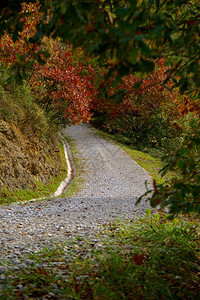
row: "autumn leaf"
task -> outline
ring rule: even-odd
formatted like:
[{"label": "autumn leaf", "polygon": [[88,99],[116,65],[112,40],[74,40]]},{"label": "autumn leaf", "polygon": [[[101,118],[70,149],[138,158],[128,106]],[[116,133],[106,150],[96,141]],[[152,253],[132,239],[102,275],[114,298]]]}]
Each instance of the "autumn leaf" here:
[{"label": "autumn leaf", "polygon": [[133,257],[133,259],[137,266],[138,265],[142,265],[143,263],[144,255],[143,254],[139,255],[135,253]]}]

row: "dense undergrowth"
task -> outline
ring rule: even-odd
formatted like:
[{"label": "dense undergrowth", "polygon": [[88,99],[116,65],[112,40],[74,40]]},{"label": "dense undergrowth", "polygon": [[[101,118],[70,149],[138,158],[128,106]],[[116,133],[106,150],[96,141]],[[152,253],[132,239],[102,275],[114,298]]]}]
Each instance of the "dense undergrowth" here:
[{"label": "dense undergrowth", "polygon": [[93,240],[88,240],[82,237],[78,237],[61,245],[46,249],[29,257],[33,260],[33,264],[19,270],[6,274],[6,282],[3,289],[1,299],[36,299],[44,297],[52,299],[136,299],[199,299],[199,287],[200,281],[199,274],[200,268],[199,251],[200,250],[198,220],[175,219],[172,221],[166,220],[166,215],[159,213],[151,215],[151,211],[147,209],[146,216],[127,222],[122,221],[113,223],[102,229],[101,233]]}]

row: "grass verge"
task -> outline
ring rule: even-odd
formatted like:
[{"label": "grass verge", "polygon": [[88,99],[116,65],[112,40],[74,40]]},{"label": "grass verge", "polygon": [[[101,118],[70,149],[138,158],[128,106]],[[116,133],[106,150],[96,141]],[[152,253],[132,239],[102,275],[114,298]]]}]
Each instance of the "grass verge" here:
[{"label": "grass verge", "polygon": [[60,173],[55,177],[52,176],[49,184],[46,185],[38,181],[35,181],[34,187],[30,187],[30,189],[23,190],[21,189],[14,191],[11,190],[7,188],[4,188],[0,189],[0,204],[4,204],[6,205],[10,204],[14,202],[23,201],[27,201],[31,199],[37,199],[45,197],[48,197],[54,194],[54,193],[57,189],[62,181],[66,178],[67,174],[67,164],[65,158],[64,148],[62,143],[60,139],[59,143],[61,162],[62,164]]},{"label": "grass verge", "polygon": [[24,268],[7,273],[2,286],[1,299],[95,299],[110,299],[130,299],[134,300],[147,299],[199,299],[200,265],[199,251],[200,247],[198,224],[196,220],[184,222],[177,219],[171,221],[167,220],[165,215],[157,214],[151,215],[151,211],[147,210],[145,218],[141,218],[136,221],[113,223],[103,229],[95,240],[86,241],[83,237],[51,249],[46,249],[29,257],[34,263]]},{"label": "grass verge", "polygon": [[79,153],[74,144],[72,139],[65,135],[64,136],[70,146],[71,152],[72,152],[72,156],[75,166],[76,170],[75,171],[75,177],[67,189],[66,193],[64,193],[64,196],[71,196],[76,193],[80,190],[84,182],[83,175],[84,172],[83,163],[81,159],[78,154],[80,154]]}]

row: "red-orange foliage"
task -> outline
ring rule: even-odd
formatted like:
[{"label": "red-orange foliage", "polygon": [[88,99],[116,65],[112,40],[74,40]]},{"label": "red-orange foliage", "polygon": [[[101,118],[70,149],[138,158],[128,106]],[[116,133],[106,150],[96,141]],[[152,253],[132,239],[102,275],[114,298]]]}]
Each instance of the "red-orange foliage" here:
[{"label": "red-orange foliage", "polygon": [[[91,85],[87,76],[81,78],[81,70],[85,67],[80,63],[74,66],[73,61],[72,49],[70,45],[63,44],[59,40],[54,41],[49,38],[43,38],[43,44],[39,46],[33,43],[27,43],[27,40],[33,37],[36,31],[36,26],[42,16],[38,9],[36,4],[25,5],[24,3],[23,11],[27,12],[24,29],[20,34],[16,42],[14,43],[11,37],[7,34],[2,37],[0,41],[0,47],[1,51],[0,60],[12,66],[16,62],[20,62],[25,65],[32,62],[29,81],[40,102],[50,105],[52,109],[58,111],[61,117],[62,121],[73,123],[78,123],[82,121],[87,121],[91,118],[90,107],[90,103],[92,95]],[[31,61],[38,55],[39,55],[41,61],[45,60],[44,55],[47,48],[50,53],[50,57],[46,60],[46,64],[40,64],[37,60]],[[42,89],[38,89],[38,87],[42,87]]]},{"label": "red-orange foliage", "polygon": [[192,100],[185,96],[183,96],[181,100],[182,100],[177,103],[178,107],[178,109],[181,115],[184,116],[191,112],[193,112],[198,118],[200,115],[200,104],[199,99],[193,100]]},{"label": "red-orange foliage", "polygon": [[11,65],[14,63],[19,61],[19,57],[23,55],[24,63],[29,62],[31,58],[32,59],[34,54],[38,51],[38,47],[36,44],[32,43],[27,43],[28,40],[33,37],[36,32],[36,26],[39,22],[39,21],[42,16],[42,15],[38,10],[38,8],[36,4],[32,4],[26,5],[24,2],[22,9],[22,13],[26,13],[27,17],[25,18],[24,16],[19,19],[24,23],[23,31],[18,33],[18,37],[15,43],[14,43],[12,38],[10,35],[6,34],[5,35],[1,37],[0,42],[0,57],[1,61],[8,63]]},{"label": "red-orange foliage", "polygon": [[[120,118],[126,122],[120,122],[119,130],[132,130],[132,120],[138,118],[143,122],[143,126],[148,126],[148,120],[155,114],[160,114],[166,119],[175,123],[175,119],[177,115],[184,115],[193,110],[197,115],[199,111],[198,103],[192,102],[188,98],[179,99],[177,90],[171,92],[169,89],[172,85],[168,82],[168,89],[163,84],[166,77],[165,71],[167,71],[163,59],[158,60],[154,72],[146,76],[141,85],[136,86],[142,80],[134,75],[128,75],[123,78],[123,82],[113,89],[112,84],[114,78],[109,79],[110,88],[107,91],[108,97],[98,97],[94,82],[94,71],[91,66],[80,61],[74,63],[71,45],[62,43],[58,40],[53,40],[49,38],[43,38],[43,44],[39,46],[34,43],[27,43],[28,40],[33,37],[36,32],[36,27],[39,22],[42,15],[36,4],[24,4],[22,12],[27,14],[26,19],[23,15],[24,28],[15,43],[9,35],[5,34],[0,41],[0,61],[7,63],[11,66],[17,62],[20,62],[22,66],[30,65],[29,81],[36,96],[40,102],[59,112],[63,121],[74,123],[78,123],[82,121],[88,122],[91,116],[90,108],[98,112],[105,112],[109,117],[110,127],[116,127],[116,120]],[[121,103],[115,103],[115,94],[117,90],[124,90],[125,94]],[[41,64],[35,58],[39,56],[41,62],[46,60],[46,64]],[[50,58],[45,57],[46,49],[50,52]],[[102,71],[105,75],[106,70]],[[79,56],[83,56],[82,52]]]},{"label": "red-orange foliage", "polygon": [[[166,72],[168,69],[165,65],[164,60],[161,59],[156,62],[156,66],[154,72],[149,74],[141,81],[141,78],[131,74],[123,77],[123,80],[117,87],[113,88],[112,83],[115,79],[110,79],[110,88],[106,90],[107,97],[97,98],[96,96],[93,101],[93,110],[99,117],[98,125],[114,133],[120,133],[127,138],[126,141],[133,143],[144,143],[150,146],[158,145],[163,148],[169,139],[180,134],[182,129],[177,120],[181,115],[177,105],[180,101],[178,93],[178,90],[171,90],[172,84],[170,81],[165,87],[163,84],[167,76]],[[116,101],[117,97],[117,90],[122,96],[122,101]],[[124,95],[121,91],[125,91]]]},{"label": "red-orange foliage", "polygon": [[53,105],[54,108],[62,113],[63,120],[67,122],[78,123],[82,121],[88,122],[91,116],[90,109],[90,103],[92,96],[90,91],[88,88],[88,80],[80,76],[80,64],[77,69],[73,64],[72,55],[72,48],[68,45],[64,45],[57,41],[51,41],[51,51],[53,54],[44,66],[39,66],[37,70],[31,79],[31,83],[36,92],[38,86],[43,86],[43,97],[42,102],[44,103]]},{"label": "red-orange foliage", "polygon": [[[119,84],[116,88],[111,87],[108,91],[108,94],[111,98],[110,102],[105,99],[99,99],[96,97],[93,103],[93,109],[106,112],[112,119],[118,116],[126,115],[130,113],[135,116],[143,114],[148,118],[148,114],[162,110],[166,114],[174,115],[178,113],[175,100],[178,98],[178,94],[177,90],[170,91],[170,87],[173,85],[169,82],[167,87],[163,85],[164,79],[165,81],[167,75],[164,73],[168,70],[164,63],[164,59],[157,60],[155,71],[152,73],[147,75],[140,85],[141,79],[132,74],[124,77],[123,82]],[[116,103],[112,98],[118,90],[124,90],[125,94],[121,103]],[[112,80],[114,79],[110,79],[110,87]]]}]

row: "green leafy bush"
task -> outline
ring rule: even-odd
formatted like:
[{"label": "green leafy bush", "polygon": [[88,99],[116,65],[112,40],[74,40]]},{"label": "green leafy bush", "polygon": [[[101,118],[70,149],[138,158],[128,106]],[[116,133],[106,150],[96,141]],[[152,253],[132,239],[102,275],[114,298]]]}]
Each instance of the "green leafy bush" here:
[{"label": "green leafy bush", "polygon": [[173,126],[173,125],[162,113],[155,110],[148,114],[143,112],[140,115],[139,113],[135,115],[133,114],[119,115],[114,119],[109,120],[105,123],[104,128],[125,137],[129,141],[128,143],[133,145],[137,145],[142,148],[146,147],[151,148],[159,148],[165,150],[174,150],[175,144],[174,146],[173,140],[178,137],[179,134]]},{"label": "green leafy bush", "polygon": [[[195,135],[192,137],[188,137],[185,143],[177,150],[173,156],[172,155],[168,156],[168,162],[165,167],[161,171],[161,175],[164,176],[168,170],[176,172],[177,176],[158,185],[154,180],[154,189],[153,194],[150,199],[150,203],[153,208],[159,205],[162,208],[168,207],[169,211],[170,217],[174,217],[176,215],[180,213],[189,213],[193,212],[199,214],[200,214],[200,137]],[[144,195],[138,199],[137,203],[139,203]],[[153,192],[151,191],[147,191],[146,195]]]}]

